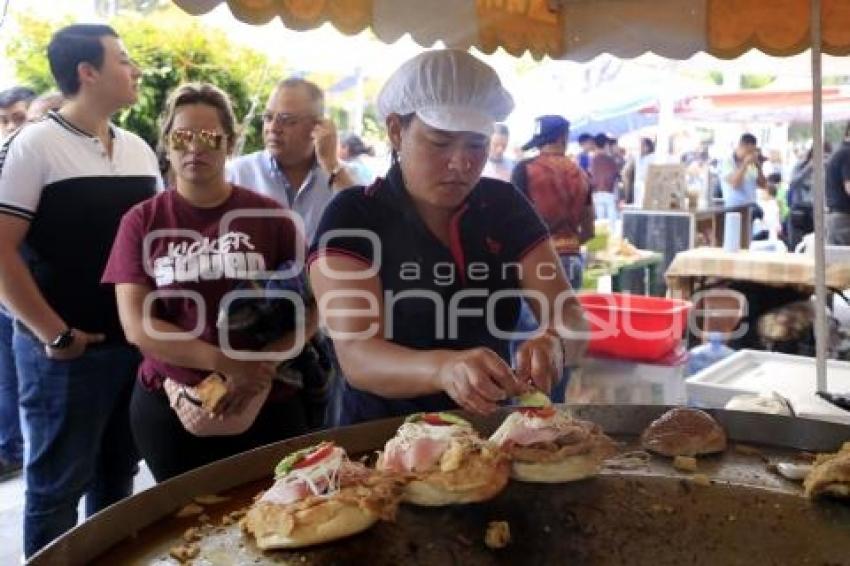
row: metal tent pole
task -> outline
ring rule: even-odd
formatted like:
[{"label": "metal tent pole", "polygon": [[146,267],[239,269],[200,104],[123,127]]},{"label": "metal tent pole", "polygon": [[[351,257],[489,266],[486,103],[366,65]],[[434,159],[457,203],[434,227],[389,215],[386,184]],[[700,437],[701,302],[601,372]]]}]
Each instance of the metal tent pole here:
[{"label": "metal tent pole", "polygon": [[815,263],[814,272],[815,277],[816,315],[815,326],[816,352],[817,392],[827,391],[826,359],[828,336],[826,312],[825,257],[825,203],[823,151],[821,34],[821,0],[810,0],[811,70],[813,101],[813,146],[814,180]]}]

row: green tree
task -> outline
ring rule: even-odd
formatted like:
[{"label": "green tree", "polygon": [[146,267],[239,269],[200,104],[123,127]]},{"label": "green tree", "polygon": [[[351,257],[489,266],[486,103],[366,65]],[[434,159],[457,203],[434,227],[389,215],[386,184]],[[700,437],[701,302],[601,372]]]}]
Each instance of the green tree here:
[{"label": "green tree", "polygon": [[[260,104],[282,73],[282,65],[272,61],[262,53],[234,44],[222,30],[205,28],[195,19],[172,8],[147,15],[127,14],[116,17],[110,23],[120,35],[129,52],[143,72],[138,103],[116,115],[116,123],[142,136],[154,148],[158,137],[158,120],[168,94],[180,83],[190,81],[205,81],[216,85],[229,94],[239,121],[247,114],[253,98],[257,97]],[[18,18],[19,33],[7,44],[6,56],[15,63],[16,74],[21,83],[42,90],[55,88],[45,55],[51,33],[69,21],[47,21],[25,15]],[[247,125],[244,151],[249,152],[262,147],[260,122],[256,119]]]},{"label": "green tree", "polygon": [[741,82],[740,86],[742,90],[762,88],[772,83],[776,78],[776,76],[764,74],[743,74],[741,77]]}]

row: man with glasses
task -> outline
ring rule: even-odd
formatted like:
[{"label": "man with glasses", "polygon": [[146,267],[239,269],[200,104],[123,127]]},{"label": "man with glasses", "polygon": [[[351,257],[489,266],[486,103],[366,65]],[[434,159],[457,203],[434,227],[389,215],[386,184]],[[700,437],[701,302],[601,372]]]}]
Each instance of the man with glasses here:
[{"label": "man with glasses", "polygon": [[[20,403],[25,442],[25,480],[24,551],[27,558],[76,524],[78,499],[85,493],[87,516],[130,494],[138,460],[129,427],[129,401],[140,356],[124,339],[112,290],[99,281],[123,213],[154,194],[160,184],[156,156],[140,137],[110,124],[112,114],[137,102],[140,71],[131,61],[116,32],[107,26],[79,24],[63,28],[56,32],[46,49],[51,71],[67,103],[58,111],[15,132],[0,149],[0,302],[9,307],[16,319],[14,350],[20,384]],[[19,251],[25,245],[26,263]]]},{"label": "man with glasses", "polygon": [[323,212],[335,191],[354,185],[354,180],[337,155],[337,132],[333,123],[324,116],[324,94],[314,83],[298,78],[289,78],[278,83],[268,100],[263,116],[263,134],[265,149],[233,160],[228,167],[228,181],[269,196],[298,213],[304,222],[307,241],[311,241]]}]

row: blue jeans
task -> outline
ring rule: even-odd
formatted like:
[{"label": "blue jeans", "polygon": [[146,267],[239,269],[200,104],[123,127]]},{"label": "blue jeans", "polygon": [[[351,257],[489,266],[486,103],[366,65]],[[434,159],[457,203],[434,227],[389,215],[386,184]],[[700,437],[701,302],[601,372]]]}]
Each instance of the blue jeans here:
[{"label": "blue jeans", "polygon": [[[580,289],[583,276],[583,262],[580,255],[562,255],[560,257],[563,267],[572,287],[577,291]],[[517,322],[516,331],[526,333],[535,331],[538,327],[538,322],[527,301],[523,300]],[[560,380],[554,384],[550,393],[551,400],[556,403],[565,403],[565,394],[570,374],[569,368],[565,368]],[[516,364],[516,354],[521,344],[525,342],[525,338],[517,338],[510,343],[511,357],[515,368]]]},{"label": "blue jeans", "polygon": [[5,462],[21,462],[23,455],[23,440],[20,425],[20,416],[18,400],[18,381],[12,342],[14,329],[13,319],[4,311],[0,308],[0,458]]},{"label": "blue jeans", "polygon": [[21,407],[25,441],[25,472],[24,553],[28,557],[77,524],[77,504],[81,496],[86,494],[86,512],[88,516],[131,494],[133,477],[138,469],[138,457],[134,446],[129,423],[129,400],[140,357],[136,350],[125,345],[94,347],[76,360],[58,361],[47,358],[42,344],[23,327],[17,326],[14,339],[14,350],[19,371]]}]

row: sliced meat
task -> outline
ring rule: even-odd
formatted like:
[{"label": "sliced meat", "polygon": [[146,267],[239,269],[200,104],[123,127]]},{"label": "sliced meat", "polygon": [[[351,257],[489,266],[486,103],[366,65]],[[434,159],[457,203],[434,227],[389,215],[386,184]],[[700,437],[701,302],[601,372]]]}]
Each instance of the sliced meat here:
[{"label": "sliced meat", "polygon": [[[261,497],[261,501],[284,505],[296,502],[314,494],[307,481],[297,475],[290,474],[285,477],[277,480],[269,490]],[[352,462],[344,459],[339,465],[337,476],[338,484],[340,488],[362,483],[368,479],[372,473],[366,466],[358,462]],[[317,473],[313,479],[313,483],[318,491],[322,493],[328,489],[330,479],[325,473]],[[306,474],[308,470],[300,470]]]},{"label": "sliced meat", "polygon": [[420,472],[430,470],[438,464],[443,453],[449,445],[449,438],[434,438],[426,437],[401,439],[396,437],[387,442],[382,458],[381,468],[389,471],[400,472]]},{"label": "sliced meat", "polygon": [[312,493],[306,482],[300,479],[293,479],[288,476],[276,481],[270,489],[266,491],[260,499],[260,501],[283,505],[293,503],[302,500]]},{"label": "sliced meat", "polygon": [[556,443],[561,446],[582,443],[595,434],[603,433],[595,424],[577,419],[572,419],[561,414],[556,414],[547,419],[531,418],[526,417],[520,412],[515,412],[507,417],[505,421],[491,437],[491,441],[502,447],[510,445],[528,446],[540,444]]}]

